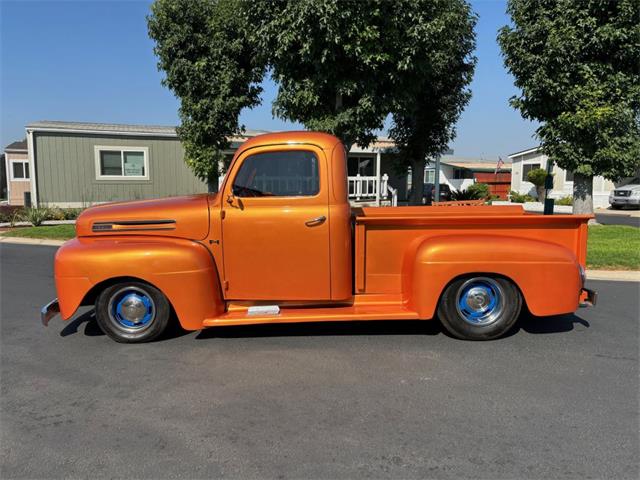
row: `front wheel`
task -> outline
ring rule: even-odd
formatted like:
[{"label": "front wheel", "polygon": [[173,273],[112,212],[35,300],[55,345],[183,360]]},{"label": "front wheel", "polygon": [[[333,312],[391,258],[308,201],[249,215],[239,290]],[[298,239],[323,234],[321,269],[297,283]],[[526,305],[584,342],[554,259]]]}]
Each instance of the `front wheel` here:
[{"label": "front wheel", "polygon": [[522,304],[522,298],[518,289],[512,282],[504,278],[487,276],[474,276],[455,280],[444,291],[438,306],[438,315],[443,325],[449,333],[458,338],[469,340],[490,340],[501,336],[513,327],[519,316]]},{"label": "front wheel", "polygon": [[150,341],[159,336],[166,328],[169,322],[170,314],[170,306],[168,300],[160,290],[146,283],[134,281],[128,281],[113,285],[105,289],[98,297],[96,303],[96,316],[97,322],[103,332],[117,342],[124,343],[140,343]]}]

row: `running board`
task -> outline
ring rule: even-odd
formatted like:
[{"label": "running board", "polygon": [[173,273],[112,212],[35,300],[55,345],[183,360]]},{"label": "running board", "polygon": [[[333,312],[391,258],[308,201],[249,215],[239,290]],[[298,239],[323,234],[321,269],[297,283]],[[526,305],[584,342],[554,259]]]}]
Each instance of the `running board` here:
[{"label": "running board", "polygon": [[237,325],[271,323],[287,323],[333,321],[383,320],[410,320],[419,319],[418,314],[403,307],[397,306],[370,306],[325,307],[315,308],[280,308],[279,314],[268,314],[262,315],[250,314],[245,310],[228,312],[216,318],[204,319],[203,327],[229,325]]}]

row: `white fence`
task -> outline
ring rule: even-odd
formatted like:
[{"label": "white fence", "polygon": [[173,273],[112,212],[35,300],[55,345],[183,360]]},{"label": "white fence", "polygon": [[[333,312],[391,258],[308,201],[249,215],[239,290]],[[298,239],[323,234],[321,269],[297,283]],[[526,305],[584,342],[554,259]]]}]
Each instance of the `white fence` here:
[{"label": "white fence", "polygon": [[392,187],[388,184],[389,176],[385,173],[379,180],[377,176],[364,176],[358,175],[348,177],[348,194],[349,198],[356,201],[373,202],[379,206],[381,201],[388,202],[393,206],[397,206],[397,190]]}]

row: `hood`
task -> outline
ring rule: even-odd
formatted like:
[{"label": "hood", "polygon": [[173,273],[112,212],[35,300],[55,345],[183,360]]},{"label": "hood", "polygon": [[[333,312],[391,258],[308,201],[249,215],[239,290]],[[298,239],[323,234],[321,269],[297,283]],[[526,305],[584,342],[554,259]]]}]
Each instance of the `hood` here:
[{"label": "hood", "polygon": [[640,185],[638,184],[627,184],[627,185],[616,188],[615,187],[615,191],[640,191]]},{"label": "hood", "polygon": [[84,211],[78,218],[76,224],[77,236],[147,235],[176,237],[197,240],[205,239],[209,231],[209,202],[215,195],[202,194],[161,199],[113,203],[94,206]]}]

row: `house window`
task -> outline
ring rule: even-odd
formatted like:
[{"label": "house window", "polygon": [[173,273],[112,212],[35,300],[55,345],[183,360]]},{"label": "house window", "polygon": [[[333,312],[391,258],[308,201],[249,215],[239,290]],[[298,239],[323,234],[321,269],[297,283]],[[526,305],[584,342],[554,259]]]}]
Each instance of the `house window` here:
[{"label": "house window", "polygon": [[375,176],[375,157],[365,156],[349,156],[347,160],[348,170],[348,176],[355,176],[359,174],[361,176]]},{"label": "house window", "polygon": [[30,179],[29,163],[27,159],[23,161],[11,161],[11,180],[18,181],[26,181]]},{"label": "house window", "polygon": [[429,183],[434,184],[435,182],[435,170],[433,169],[428,169],[426,170],[425,171],[425,176],[424,183]]},{"label": "house window", "polygon": [[574,172],[570,171],[565,171],[565,182],[569,183],[574,181]]},{"label": "house window", "polygon": [[528,181],[527,174],[532,170],[541,168],[541,164],[537,163],[532,163],[534,164],[523,164],[522,169],[522,181]]},{"label": "house window", "polygon": [[243,162],[233,182],[233,194],[239,197],[306,196],[316,195],[319,191],[319,163],[316,155],[308,151],[283,151],[279,152],[260,153],[247,157]]},{"label": "house window", "polygon": [[101,180],[111,180],[115,179],[122,180],[149,180],[148,153],[148,147],[125,147],[95,146],[96,175],[96,179]]},{"label": "house window", "polygon": [[473,177],[473,173],[471,170],[463,168],[454,168],[453,173],[453,178],[456,179],[472,179]]}]

